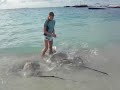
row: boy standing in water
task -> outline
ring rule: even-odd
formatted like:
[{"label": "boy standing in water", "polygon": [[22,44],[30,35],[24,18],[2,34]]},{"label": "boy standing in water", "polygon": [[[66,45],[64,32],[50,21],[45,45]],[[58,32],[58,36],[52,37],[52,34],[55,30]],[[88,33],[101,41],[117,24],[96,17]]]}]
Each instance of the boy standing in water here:
[{"label": "boy standing in water", "polygon": [[42,52],[41,58],[42,57],[43,57],[48,49],[49,47],[49,54],[52,54],[53,52],[52,48],[53,44],[53,37],[57,37],[56,36],[54,28],[55,24],[55,20],[53,20],[54,18],[54,13],[52,12],[50,12],[48,16],[48,19],[45,21],[44,26],[44,44],[45,46]]}]

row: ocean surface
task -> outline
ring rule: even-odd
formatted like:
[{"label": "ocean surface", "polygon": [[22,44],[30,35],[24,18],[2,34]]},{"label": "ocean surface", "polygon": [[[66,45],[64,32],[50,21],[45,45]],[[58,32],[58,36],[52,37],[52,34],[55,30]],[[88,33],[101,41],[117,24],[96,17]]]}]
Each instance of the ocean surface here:
[{"label": "ocean surface", "polygon": [[[103,10],[90,10],[86,8],[71,8],[73,7],[67,8],[62,7],[60,8],[50,8],[22,9],[0,10],[0,90],[41,90],[98,90],[120,90],[120,85],[119,87],[120,80],[119,75],[120,77],[120,18],[120,9],[114,9],[110,8]],[[68,58],[73,58],[77,53],[80,57],[86,63],[85,65],[98,70],[108,73],[110,75],[105,75],[99,72],[98,72],[84,68],[79,70],[78,67],[64,65],[64,67],[60,66],[56,67],[49,71],[49,65],[43,62],[40,58],[41,51],[44,47],[43,38],[43,26],[48,14],[52,10],[55,14],[55,18],[54,18],[56,22],[55,29],[57,36],[54,40],[54,46],[56,46],[58,52],[66,53],[70,57]],[[29,77],[30,78],[23,77],[20,73],[18,74],[19,69],[22,69],[17,67],[29,60],[38,61],[45,68],[41,70],[47,73],[47,75],[52,74],[50,75],[54,75],[67,79],[65,80],[61,80],[53,78]],[[16,70],[11,70],[11,68],[16,68]]]}]

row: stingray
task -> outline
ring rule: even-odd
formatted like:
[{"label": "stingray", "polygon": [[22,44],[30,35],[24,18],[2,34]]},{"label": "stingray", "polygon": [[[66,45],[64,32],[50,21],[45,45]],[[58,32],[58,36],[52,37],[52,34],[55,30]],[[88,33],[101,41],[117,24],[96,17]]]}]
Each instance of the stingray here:
[{"label": "stingray", "polygon": [[23,76],[28,77],[33,76],[47,78],[54,78],[64,80],[68,80],[76,82],[78,81],[67,79],[60,77],[52,75],[47,76],[49,75],[42,75],[42,72],[40,70],[40,65],[37,63],[29,61],[30,62],[26,62],[24,66],[22,72],[23,70]]},{"label": "stingray", "polygon": [[[50,75],[43,75],[43,72],[41,71],[41,67],[38,61],[24,61],[26,62],[22,62],[20,65],[16,65],[16,67],[13,67],[12,70],[14,72],[19,72],[20,70],[20,73],[17,73],[23,76],[24,77],[32,77],[30,76],[38,77],[51,78],[55,78],[65,80],[69,80],[71,79],[66,79],[58,76]],[[88,67],[86,66],[82,58],[80,57],[76,57],[78,56],[73,57],[72,59],[68,58],[67,54],[63,53],[57,53],[53,54],[50,58],[51,63],[55,63],[62,66],[63,65],[70,64],[78,66],[76,67],[81,67],[89,69],[103,74],[108,75],[108,73],[94,69],[95,68]],[[73,81],[75,80],[70,80]]]},{"label": "stingray", "polygon": [[22,62],[18,64],[16,64],[9,68],[8,73],[9,71],[9,75],[10,74],[16,75],[22,77],[20,76],[28,78],[29,77],[35,77],[50,78],[54,78],[64,80],[68,80],[76,82],[75,80],[66,79],[64,78],[52,75],[43,75],[43,73],[40,68],[40,65],[38,61],[34,61],[29,60]]},{"label": "stingray", "polygon": [[50,61],[55,63],[61,65],[61,66],[66,64],[70,64],[74,65],[78,67],[81,67],[89,69],[103,74],[108,75],[108,73],[98,70],[95,69],[90,67],[86,66],[83,60],[80,56],[76,56],[72,58],[74,59],[69,59],[67,55],[68,54],[62,53],[57,53],[53,54],[50,58]]}]

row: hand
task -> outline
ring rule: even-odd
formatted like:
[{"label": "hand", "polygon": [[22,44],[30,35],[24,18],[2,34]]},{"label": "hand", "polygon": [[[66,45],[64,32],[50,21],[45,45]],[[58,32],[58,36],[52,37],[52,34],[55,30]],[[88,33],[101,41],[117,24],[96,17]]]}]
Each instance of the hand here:
[{"label": "hand", "polygon": [[56,34],[53,33],[52,36],[56,38]]}]

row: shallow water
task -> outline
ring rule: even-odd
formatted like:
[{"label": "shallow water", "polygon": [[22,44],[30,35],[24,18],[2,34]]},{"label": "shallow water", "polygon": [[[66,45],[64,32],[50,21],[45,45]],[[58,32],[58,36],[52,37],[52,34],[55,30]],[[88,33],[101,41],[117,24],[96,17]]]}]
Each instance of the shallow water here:
[{"label": "shallow water", "polygon": [[[59,90],[63,89],[64,90],[72,90],[76,89],[91,90],[97,90],[95,89],[101,90],[99,89],[108,90],[112,90],[114,89],[119,90],[120,87],[119,86],[120,81],[119,78],[120,73],[119,72],[120,65],[119,58],[120,58],[119,55],[116,54],[119,53],[118,49],[120,49],[120,48],[117,48],[109,46],[104,50],[98,51],[98,55],[86,54],[87,55],[87,59],[86,66],[89,67],[94,68],[94,69],[108,73],[110,75],[106,75],[89,69],[80,67],[79,69],[77,66],[70,66],[68,65],[60,66],[53,68],[49,66],[41,61],[40,62],[43,75],[51,76],[52,75],[63,78],[66,80],[62,80],[57,78],[53,78],[47,77],[49,78],[39,77],[33,77],[35,76],[27,77],[21,76],[21,74],[16,72],[11,72],[11,67],[18,68],[16,67],[22,64],[20,63],[25,64],[25,61],[33,60],[34,61],[39,61],[39,55],[32,55],[24,57],[25,56],[17,56],[13,57],[9,56],[5,56],[1,58],[0,72],[0,76],[1,80],[0,85],[1,90],[22,90],[20,89],[26,90],[30,90],[34,89],[38,90],[41,89],[46,90],[50,89],[54,90],[58,89]],[[84,60],[86,60],[85,58]],[[84,55],[83,56],[84,58]],[[19,69],[18,70],[19,72]]]},{"label": "shallow water", "polygon": [[[93,10],[89,10],[86,8],[81,9],[77,8],[43,8],[41,9],[24,9],[4,10],[0,10],[0,22],[2,22],[0,25],[0,83],[0,90],[34,90],[32,89],[40,90],[38,89],[46,90],[50,90],[48,89],[54,90],[58,89],[59,90],[111,90],[120,90],[119,82],[120,83],[119,75],[120,76],[119,67],[120,69],[120,60],[119,62],[120,57],[119,52],[120,54],[120,26],[119,28],[120,22],[120,9],[115,9],[97,10],[99,11]],[[105,75],[99,72],[94,71],[86,68],[76,66],[75,64],[73,65],[64,64],[63,66],[52,64],[51,66],[47,63],[40,59],[40,53],[43,47],[43,37],[42,32],[43,24],[49,11],[55,11],[56,27],[56,31],[58,38],[54,39],[54,44],[57,48],[57,52],[61,52],[67,54],[69,58],[73,58],[76,55],[80,56],[84,62],[85,66],[93,68],[97,70],[105,72],[110,75]],[[21,75],[22,67],[25,63],[25,62],[30,60],[39,62],[43,75],[53,75],[66,79],[64,80],[54,78],[33,77],[35,76],[25,77]]]}]

